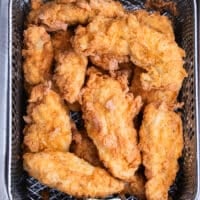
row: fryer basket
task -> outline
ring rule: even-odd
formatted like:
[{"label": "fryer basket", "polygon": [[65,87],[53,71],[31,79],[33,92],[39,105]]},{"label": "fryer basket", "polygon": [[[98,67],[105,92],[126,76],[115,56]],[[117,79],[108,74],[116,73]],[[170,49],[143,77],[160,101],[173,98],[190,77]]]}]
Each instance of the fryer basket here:
[{"label": "fryer basket", "polygon": [[[6,153],[2,156],[0,151],[0,161],[7,164],[3,166],[5,175],[0,174],[5,179],[4,184],[5,188],[0,187],[0,200],[6,200],[8,194],[8,198],[16,200],[39,200],[43,199],[58,200],[75,200],[75,198],[64,194],[41,184],[33,178],[28,176],[23,170],[21,157],[22,153],[21,147],[23,136],[22,132],[24,125],[22,117],[25,113],[26,103],[26,98],[23,87],[22,58],[21,54],[23,37],[23,31],[25,19],[29,6],[29,0],[12,0],[7,2],[0,0],[0,12],[4,13],[9,18],[8,22],[0,20],[0,30],[3,27],[9,32],[6,36],[0,31],[0,40],[4,39],[0,45],[1,48],[3,43],[7,43],[7,48],[5,50],[1,49],[7,56],[0,55],[0,60],[5,69],[0,68],[0,79],[2,74],[4,75],[2,82],[4,87],[2,100],[5,101],[5,106],[0,105],[0,116],[6,124],[0,124],[0,130],[3,130],[3,137],[0,134],[0,141],[7,141],[2,146]],[[196,0],[176,0],[179,15],[175,18],[167,12],[162,13],[167,15],[174,21],[176,37],[178,44],[185,49],[187,55],[185,59],[185,67],[188,73],[188,78],[184,81],[182,89],[180,93],[179,100],[185,102],[182,112],[182,116],[184,128],[184,136],[185,146],[183,152],[183,156],[180,160],[180,170],[174,184],[169,192],[174,200],[190,200],[199,199],[199,139],[199,90],[198,55],[198,49],[197,10]],[[144,7],[144,2],[141,0],[120,0],[127,9],[138,9]],[[82,124],[79,113],[72,113],[72,118],[75,119],[78,125]],[[135,200],[136,198],[127,195],[126,200]],[[117,196],[113,196],[106,199],[121,199]],[[4,111],[7,115],[5,117],[1,112]],[[1,129],[6,125],[7,129]],[[8,23],[6,27],[3,23]]]}]

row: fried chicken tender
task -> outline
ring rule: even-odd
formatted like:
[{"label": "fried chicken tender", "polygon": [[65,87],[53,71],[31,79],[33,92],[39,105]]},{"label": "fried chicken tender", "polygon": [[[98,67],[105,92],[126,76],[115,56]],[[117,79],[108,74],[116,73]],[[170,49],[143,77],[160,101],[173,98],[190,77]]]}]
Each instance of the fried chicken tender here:
[{"label": "fried chicken tender", "polygon": [[102,17],[97,17],[86,27],[79,27],[76,32],[73,43],[76,52],[89,56],[107,54],[112,54],[116,57],[126,56],[130,56],[132,62],[137,66],[142,68],[147,71],[141,74],[141,78],[140,78],[143,89],[147,90],[156,89],[165,89],[175,91],[179,91],[181,87],[183,79],[188,75],[183,67],[183,58],[185,54],[184,50],[178,47],[175,41],[152,28],[139,22],[134,14],[127,14],[126,16],[114,19]]},{"label": "fried chicken tender", "polygon": [[96,166],[101,167],[102,165],[99,158],[97,149],[93,142],[92,141],[88,136],[85,130],[79,132],[76,128],[77,127],[73,127],[72,131],[73,133],[73,141],[70,148],[71,152],[78,156],[79,157],[83,159],[94,166]]},{"label": "fried chicken tender", "polygon": [[127,93],[127,87],[123,90],[124,87],[123,82],[118,81],[113,78],[91,70],[87,84],[87,85],[82,92],[82,97],[80,101],[82,105],[83,117],[88,135],[93,141],[98,150],[100,159],[113,175],[116,177],[126,181],[130,181],[141,162],[140,153],[137,146],[137,133],[133,126],[133,118],[140,110],[142,103],[140,97],[135,98],[129,93]]},{"label": "fried chicken tender", "polygon": [[130,91],[132,91],[135,96],[139,95],[141,96],[144,103],[144,104],[148,104],[154,102],[160,103],[165,102],[169,105],[174,105],[175,102],[176,104],[176,101],[179,91],[173,91],[165,89],[157,89],[147,90],[143,89],[140,78],[142,73],[145,73],[145,70],[141,69],[143,68],[135,67],[134,70],[133,74],[133,79],[131,84]]},{"label": "fried chicken tender", "polygon": [[42,152],[38,153],[27,153],[23,156],[24,162],[24,168],[29,174],[37,179],[42,183],[47,185],[50,187],[55,188],[65,193],[78,197],[105,197],[114,193],[117,193],[123,190],[124,186],[123,182],[120,181],[112,177],[103,169],[98,167],[94,167],[82,159],[78,158],[74,154],[67,152]]},{"label": "fried chicken tender", "polygon": [[142,156],[143,164],[145,168],[145,175],[147,179],[147,182],[145,186],[145,191],[147,200],[168,200],[168,190],[171,185],[175,179],[179,167],[177,159],[181,156],[183,147],[183,137],[182,122],[180,116],[174,112],[168,109],[168,108],[164,102],[163,104],[159,105],[150,104],[146,106],[144,113],[142,124],[139,135],[140,135],[140,148],[142,152]]},{"label": "fried chicken tender", "polygon": [[30,26],[27,30],[24,31],[24,48],[22,52],[24,59],[23,67],[25,80],[27,84],[32,86],[37,84],[42,83],[49,78],[49,75],[51,68],[53,57],[53,49],[50,37],[47,33],[43,27],[34,26]]},{"label": "fried chicken tender", "polygon": [[27,116],[24,117],[25,122],[27,123],[24,130],[25,137],[24,138],[24,144],[28,149],[28,151],[33,152],[39,152],[47,149],[52,150],[67,151],[71,143],[72,138],[70,120],[68,110],[65,106],[61,99],[59,95],[51,89],[49,85],[40,84],[42,85],[35,86],[32,90],[27,111]]},{"label": "fried chicken tender", "polygon": [[56,60],[56,64],[55,73],[53,77],[54,80],[59,89],[59,91],[62,97],[71,104],[76,102],[78,99],[79,94],[82,87],[84,83],[87,66],[88,61],[86,56],[80,55],[71,50],[72,51],[61,53],[59,54]]},{"label": "fried chicken tender", "polygon": [[145,10],[139,10],[132,13],[135,15],[136,15],[137,19],[141,24],[146,25],[155,30],[159,32],[164,34],[167,38],[168,37],[173,40],[175,39],[174,31],[173,30],[172,23],[167,16],[160,15],[158,12],[154,13],[150,13]]},{"label": "fried chicken tender", "polygon": [[77,104],[78,96],[82,87],[84,83],[86,70],[88,61],[86,57],[82,55],[75,53],[71,45],[70,40],[72,35],[72,31],[59,31],[55,33],[54,33],[52,37],[52,41],[54,49],[56,63],[55,72],[53,78],[57,86],[62,97],[69,103],[70,107],[75,107],[71,105],[74,104],[78,105]]},{"label": "fried chicken tender", "polygon": [[109,17],[114,17],[119,16],[124,14],[124,10],[121,4],[118,2],[111,0],[91,0],[63,1],[58,1],[48,2],[42,6],[39,10],[34,11],[34,10],[30,12],[28,18],[28,22],[34,24],[39,24],[43,25],[50,31],[62,30],[66,30],[67,26],[79,24],[86,24],[90,21],[97,15],[99,15]]},{"label": "fried chicken tender", "polygon": [[72,36],[72,32],[68,30],[66,31],[58,31],[54,33],[52,33],[52,37],[51,38],[54,51],[54,55],[56,59],[57,58],[59,54],[72,49],[71,43],[70,41]]}]

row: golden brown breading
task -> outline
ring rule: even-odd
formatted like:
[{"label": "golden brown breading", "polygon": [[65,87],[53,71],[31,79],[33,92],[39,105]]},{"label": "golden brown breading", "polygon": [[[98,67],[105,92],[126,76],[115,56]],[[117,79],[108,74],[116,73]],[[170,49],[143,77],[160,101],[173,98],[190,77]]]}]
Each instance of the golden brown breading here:
[{"label": "golden brown breading", "polygon": [[140,148],[142,152],[142,156],[143,164],[145,168],[145,175],[147,179],[147,182],[145,186],[145,191],[147,200],[168,200],[168,190],[171,185],[175,179],[177,172],[179,168],[177,159],[181,156],[183,147],[183,139],[182,122],[180,116],[174,112],[169,110],[165,103],[158,105],[150,104],[146,106],[144,113],[142,124],[140,131]]},{"label": "golden brown breading", "polygon": [[172,23],[167,16],[160,15],[158,12],[154,13],[150,13],[145,10],[139,10],[132,13],[135,15],[140,23],[149,26],[151,28],[152,28],[159,32],[164,34],[167,37],[171,38],[173,41],[175,38],[174,32],[173,30]]},{"label": "golden brown breading", "polygon": [[83,115],[87,132],[89,136],[93,141],[98,150],[100,159],[115,177],[117,177],[126,181],[130,181],[141,162],[140,153],[137,146],[137,133],[133,126],[133,118],[140,110],[142,103],[140,97],[135,98],[129,93],[127,93],[127,85],[124,90],[124,82],[121,83],[113,78],[91,70],[87,84],[87,86],[83,89],[81,102],[82,106]]},{"label": "golden brown breading", "polygon": [[90,56],[106,54],[111,54],[116,57],[126,56],[130,56],[132,62],[139,67],[143,68],[146,72],[141,74],[141,78],[140,78],[143,89],[147,90],[156,89],[164,89],[174,91],[179,91],[181,87],[183,79],[188,75],[183,67],[185,52],[179,47],[173,39],[168,37],[152,28],[139,22],[134,14],[127,14],[126,16],[114,19],[102,17],[97,17],[86,27],[79,27],[76,32],[73,42],[73,45],[76,51],[85,55]]},{"label": "golden brown breading", "polygon": [[53,0],[57,3],[63,3],[63,4],[76,2],[78,0]]},{"label": "golden brown breading", "polygon": [[71,109],[78,109],[77,103],[78,97],[80,90],[84,83],[87,64],[88,62],[86,57],[82,55],[79,55],[73,51],[70,41],[72,34],[72,32],[68,30],[69,31],[59,31],[53,34],[52,39],[52,41],[54,49],[56,64],[55,71],[53,78],[58,88],[61,95],[69,104]]},{"label": "golden brown breading", "polygon": [[43,27],[34,26],[30,26],[27,30],[24,31],[24,48],[22,52],[25,62],[24,60],[23,66],[25,81],[30,85],[35,85],[41,83],[42,83],[49,78],[49,73],[51,68],[53,57],[53,49],[50,37],[47,33]]},{"label": "golden brown breading", "polygon": [[57,93],[52,90],[49,85],[38,85],[32,89],[31,95],[29,100],[29,104],[27,110],[27,116],[23,118],[27,124],[24,130],[25,137],[24,138],[24,143],[30,152],[37,152],[42,151],[47,149],[52,150],[67,151],[71,142],[72,137],[71,132],[71,128],[69,115],[68,110],[65,106],[60,97]]},{"label": "golden brown breading", "polygon": [[53,78],[57,86],[62,97],[68,102],[72,109],[73,108],[72,104],[77,103],[78,97],[80,90],[84,83],[87,64],[88,62],[86,57],[82,55],[79,55],[73,51],[70,41],[72,34],[72,32],[68,30],[69,31],[59,31],[53,34],[52,39],[52,41],[54,49],[56,64],[55,71]]},{"label": "golden brown breading", "polygon": [[94,167],[82,159],[78,158],[74,154],[67,152],[43,152],[39,153],[27,153],[23,156],[24,162],[24,168],[29,174],[37,179],[42,183],[66,193],[78,197],[105,197],[114,193],[117,193],[123,190],[124,184],[120,181],[112,177],[103,169],[98,167]]},{"label": "golden brown breading", "polygon": [[132,37],[130,43],[131,61],[138,66],[146,70],[147,72],[141,74],[140,78],[142,86],[145,90],[158,89],[165,89],[173,91],[179,91],[182,85],[182,80],[188,75],[183,67],[184,62],[182,58],[186,55],[183,49],[179,48],[175,41],[171,40],[161,33],[155,31],[147,26],[140,26],[140,30],[136,32],[135,37]]},{"label": "golden brown breading", "polygon": [[119,63],[124,63],[129,61],[128,57],[126,56],[119,57],[121,56],[115,57],[115,55],[109,54],[111,55],[107,54],[106,54],[104,55],[100,55],[90,56],[90,59],[92,63],[93,64],[97,66],[103,68],[101,69],[112,71],[110,70],[115,70],[119,69]]},{"label": "golden brown breading", "polygon": [[143,89],[140,79],[141,78],[141,74],[145,72],[146,71],[141,68],[137,67],[134,68],[133,78],[130,89],[130,91],[132,91],[135,96],[139,95],[141,96],[144,103],[144,104],[148,104],[153,102],[162,103],[160,102],[165,102],[169,105],[174,105],[174,103],[176,103],[177,96],[179,92],[180,91],[173,91],[165,89],[155,89],[147,90]]},{"label": "golden brown breading", "polygon": [[57,56],[56,63],[55,73],[53,77],[53,79],[58,87],[61,95],[66,101],[72,104],[78,100],[78,97],[81,89],[84,83],[87,65],[88,61],[87,59],[88,58],[83,55],[79,55],[72,50],[68,52],[61,53]]},{"label": "golden brown breading", "polygon": [[68,26],[68,25],[72,25],[80,23],[85,23],[88,18],[90,17],[90,13],[86,10],[79,7],[74,4],[76,3],[63,4],[52,1],[53,2],[48,2],[43,5],[39,10],[33,11],[30,12],[28,18],[28,23],[37,24],[43,25],[48,31],[54,31],[61,30],[66,31]]},{"label": "golden brown breading", "polygon": [[43,4],[43,1],[41,0],[31,0],[31,8],[32,10],[36,10],[40,8]]},{"label": "golden brown breading", "polygon": [[54,55],[56,59],[60,53],[71,50],[72,48],[70,41],[70,40],[72,36],[72,32],[68,30],[66,31],[58,31],[54,33],[52,33],[52,37],[51,38],[54,51]]},{"label": "golden brown breading", "polygon": [[102,165],[99,158],[97,149],[93,142],[92,141],[88,136],[85,130],[79,132],[76,128],[77,127],[73,127],[72,131],[73,135],[73,141],[70,148],[71,152],[88,162],[94,166],[96,166],[101,167]]},{"label": "golden brown breading", "polygon": [[80,0],[78,1],[68,2],[66,3],[62,1],[61,3],[55,1],[53,2],[48,2],[42,6],[39,10],[35,11],[31,11],[29,14],[28,21],[30,23],[37,24],[41,24],[48,28],[49,31],[62,30],[66,30],[66,29],[68,25],[85,24],[92,20],[96,15],[99,15],[109,17],[115,17],[124,14],[124,10],[121,4],[118,2],[111,0],[90,0],[88,1],[84,0]]},{"label": "golden brown breading", "polygon": [[[108,18],[100,16],[94,18],[92,22],[87,25],[86,27],[80,26],[76,29],[75,34],[75,36],[72,42],[74,49],[79,53],[81,53],[87,56],[95,56],[108,55],[112,56],[117,59],[118,57],[120,58],[129,56],[129,47],[128,43],[127,38],[129,34],[128,31],[129,31],[128,27],[127,18],[127,14],[126,17],[122,17],[114,19],[112,18]],[[137,21],[135,16],[133,15],[129,15],[136,21]]]}]

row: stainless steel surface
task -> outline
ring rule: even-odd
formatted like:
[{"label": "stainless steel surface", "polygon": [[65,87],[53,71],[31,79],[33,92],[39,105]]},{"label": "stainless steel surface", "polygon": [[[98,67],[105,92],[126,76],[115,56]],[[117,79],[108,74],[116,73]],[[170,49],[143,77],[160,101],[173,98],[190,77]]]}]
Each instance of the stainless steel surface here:
[{"label": "stainless steel surface", "polygon": [[8,33],[9,29],[8,27],[9,21],[8,11],[9,7],[8,2],[2,1],[0,1],[0,95],[0,148],[0,178],[1,182],[0,187],[0,198],[1,200],[6,199],[4,200],[8,199],[7,185],[8,179],[8,168],[7,161],[8,155],[7,146],[9,134],[8,133],[8,120],[9,114],[8,116],[9,108],[8,100],[9,82],[9,66],[8,68],[9,62],[9,37]]},{"label": "stainless steel surface", "polygon": [[[22,167],[21,152],[22,133],[23,125],[22,116],[25,110],[25,98],[23,90],[22,61],[21,53],[23,26],[28,6],[27,1],[19,0],[14,0],[10,2],[10,8],[8,1],[0,0],[0,29],[5,31],[0,31],[0,82],[1,95],[0,108],[0,129],[2,133],[0,136],[0,144],[3,148],[0,152],[0,162],[2,166],[0,173],[0,178],[5,182],[0,186],[0,200],[7,200],[7,192],[12,199],[30,199],[37,200],[42,199],[42,191],[48,187],[42,185],[32,178],[27,176]],[[188,72],[189,76],[185,81],[180,96],[180,100],[186,102],[182,114],[184,126],[184,132],[185,146],[182,158],[180,162],[181,168],[176,181],[171,190],[170,194],[174,196],[174,200],[188,200],[199,199],[199,183],[200,179],[199,164],[199,109],[200,104],[199,99],[199,78],[200,78],[198,65],[199,61],[198,53],[199,42],[198,44],[197,15],[197,6],[195,0],[177,0],[177,5],[181,15],[177,18],[173,18],[175,23],[177,40],[179,44],[185,49],[187,54],[185,66]],[[54,200],[75,199],[50,188],[50,199]],[[134,8],[139,8],[143,6],[139,0],[121,0],[129,9]],[[75,118],[80,126],[81,122],[79,114],[73,114],[73,118]],[[10,14],[10,26],[8,27],[9,23],[8,18],[5,20],[7,14]],[[127,197],[127,199],[135,199],[132,197]]]}]

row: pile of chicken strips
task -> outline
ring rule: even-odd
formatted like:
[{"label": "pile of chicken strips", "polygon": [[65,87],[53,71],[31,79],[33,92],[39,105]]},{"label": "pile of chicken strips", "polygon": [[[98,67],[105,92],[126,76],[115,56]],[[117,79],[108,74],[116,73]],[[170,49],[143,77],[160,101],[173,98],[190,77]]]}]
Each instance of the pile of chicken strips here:
[{"label": "pile of chicken strips", "polygon": [[[86,197],[103,198],[115,194],[130,194],[141,200],[168,200],[168,190],[175,180],[179,167],[178,160],[181,156],[184,143],[183,138],[182,121],[179,113],[174,111],[182,104],[176,100],[183,81],[187,74],[183,67],[184,63],[185,51],[179,47],[175,40],[172,23],[168,18],[157,12],[148,13],[146,10],[126,11],[119,2],[112,0],[56,0],[45,3],[37,0],[33,0],[24,31],[24,45],[22,53],[24,60],[23,67],[26,91],[28,96],[28,104],[24,120],[26,124],[24,130],[24,153],[23,158],[24,168],[29,174],[42,183],[65,193],[80,198]],[[84,124],[84,128],[78,129],[70,116],[71,111],[81,111]]]}]

